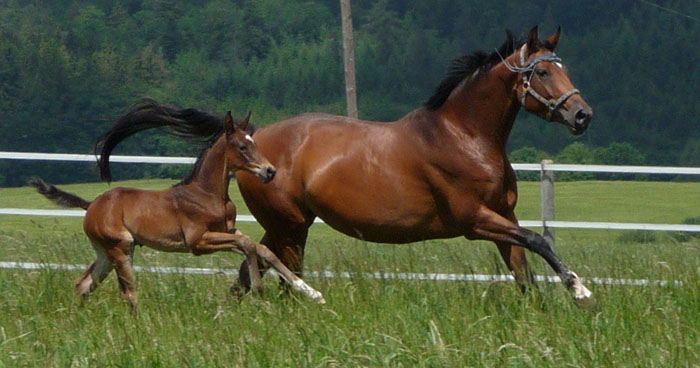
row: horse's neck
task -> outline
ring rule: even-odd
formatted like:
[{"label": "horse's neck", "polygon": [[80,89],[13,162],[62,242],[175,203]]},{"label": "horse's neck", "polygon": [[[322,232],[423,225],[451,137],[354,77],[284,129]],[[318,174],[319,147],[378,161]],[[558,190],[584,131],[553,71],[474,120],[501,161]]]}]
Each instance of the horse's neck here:
[{"label": "horse's neck", "polygon": [[220,198],[225,199],[227,198],[230,179],[229,170],[226,166],[226,160],[224,156],[225,150],[225,137],[222,137],[214,143],[202,159],[203,160],[200,168],[193,181],[204,191],[215,195]]},{"label": "horse's neck", "polygon": [[481,76],[473,81],[463,82],[450,96],[441,108],[442,115],[448,122],[462,129],[472,136],[478,136],[493,141],[504,149],[520,106],[515,96],[514,87],[517,80],[517,75],[509,71],[500,63],[492,68],[487,75]]}]

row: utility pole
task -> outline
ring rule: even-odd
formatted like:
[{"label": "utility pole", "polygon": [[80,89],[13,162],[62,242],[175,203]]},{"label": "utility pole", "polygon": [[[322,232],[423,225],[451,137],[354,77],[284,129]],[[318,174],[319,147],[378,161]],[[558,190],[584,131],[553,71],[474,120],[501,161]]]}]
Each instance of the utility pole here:
[{"label": "utility pole", "polygon": [[352,20],[350,0],[340,0],[341,9],[342,27],[343,40],[344,60],[345,79],[347,111],[347,116],[353,118],[358,118],[357,99],[355,72],[354,42]]}]

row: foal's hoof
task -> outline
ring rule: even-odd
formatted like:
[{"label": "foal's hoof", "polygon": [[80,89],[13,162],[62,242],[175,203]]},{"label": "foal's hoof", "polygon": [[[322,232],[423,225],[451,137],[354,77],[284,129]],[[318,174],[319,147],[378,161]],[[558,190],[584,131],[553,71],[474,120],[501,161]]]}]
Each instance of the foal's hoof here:
[{"label": "foal's hoof", "polygon": [[319,296],[315,298],[312,299],[317,303],[322,305],[326,304],[326,301],[324,297],[319,293]]},{"label": "foal's hoof", "polygon": [[574,298],[574,303],[579,307],[586,310],[596,311],[599,307],[599,305],[596,298],[592,296],[585,298]]},{"label": "foal's hoof", "polygon": [[239,284],[233,284],[230,288],[230,294],[234,297],[238,299],[242,299],[246,292]]}]

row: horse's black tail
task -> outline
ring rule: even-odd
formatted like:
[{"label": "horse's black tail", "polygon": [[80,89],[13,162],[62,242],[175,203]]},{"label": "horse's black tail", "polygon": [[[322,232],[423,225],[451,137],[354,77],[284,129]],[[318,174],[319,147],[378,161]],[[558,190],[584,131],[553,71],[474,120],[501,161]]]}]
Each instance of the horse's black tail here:
[{"label": "horse's black tail", "polygon": [[209,113],[195,109],[179,109],[163,105],[151,99],[144,99],[140,104],[118,120],[116,124],[107,132],[98,138],[95,148],[95,154],[99,155],[98,164],[101,179],[108,182],[112,180],[109,164],[109,158],[113,150],[121,141],[138,132],[153,128],[163,128],[167,133],[184,138],[197,138],[205,142],[213,140],[223,132],[223,117],[213,115]]},{"label": "horse's black tail", "polygon": [[53,185],[45,183],[43,180],[38,177],[34,177],[30,179],[29,184],[35,187],[38,192],[53,202],[63,207],[73,208],[78,207],[86,209],[90,206],[91,202],[85,200],[72,193],[69,193],[59,189]]}]

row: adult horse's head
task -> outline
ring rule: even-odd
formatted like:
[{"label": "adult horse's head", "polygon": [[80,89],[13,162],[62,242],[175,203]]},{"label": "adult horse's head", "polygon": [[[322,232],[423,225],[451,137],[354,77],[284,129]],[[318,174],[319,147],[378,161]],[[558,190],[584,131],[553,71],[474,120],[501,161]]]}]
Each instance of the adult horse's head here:
[{"label": "adult horse's head", "polygon": [[585,133],[593,115],[593,111],[580,95],[579,90],[575,88],[568,77],[567,70],[558,56],[554,52],[561,34],[560,29],[547,39],[543,41],[539,40],[537,26],[530,31],[527,41],[515,52],[519,54],[517,65],[506,65],[512,71],[521,73],[516,88],[521,104],[524,109],[545,119],[558,122],[568,127],[575,136]]},{"label": "adult horse's head", "polygon": [[259,177],[265,184],[273,179],[276,173],[274,166],[261,154],[250,134],[246,131],[249,121],[250,113],[239,123],[234,123],[230,111],[226,115],[224,122],[224,127],[226,143],[226,149],[225,158],[227,162],[227,166],[232,170],[245,170]]}]

